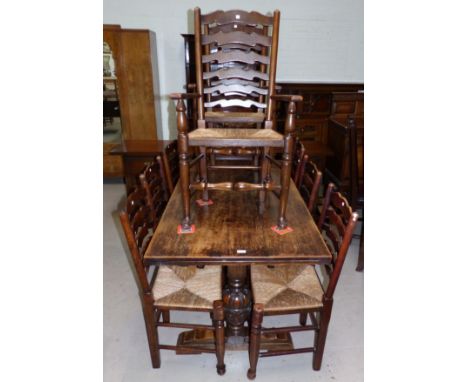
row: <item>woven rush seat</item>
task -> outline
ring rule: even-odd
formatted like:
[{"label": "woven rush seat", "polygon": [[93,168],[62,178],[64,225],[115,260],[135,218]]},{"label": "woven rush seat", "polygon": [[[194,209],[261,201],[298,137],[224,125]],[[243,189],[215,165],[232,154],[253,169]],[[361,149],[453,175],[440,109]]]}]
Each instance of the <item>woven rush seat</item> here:
[{"label": "woven rush seat", "polygon": [[205,111],[205,119],[207,122],[230,123],[240,123],[245,122],[260,123],[265,120],[265,114],[257,112],[234,112],[212,111]]},{"label": "woven rush seat", "polygon": [[276,266],[272,268],[262,265],[255,265],[251,267],[251,275],[252,289],[255,303],[264,304],[264,311],[286,311],[290,310],[322,307],[322,301],[323,291],[314,267],[310,265],[292,265]]},{"label": "woven rush seat", "polygon": [[188,134],[189,142],[190,146],[221,146],[221,142],[223,147],[236,147],[240,146],[245,147],[283,147],[284,143],[284,139],[283,135],[271,129],[246,129],[224,128],[200,128],[193,131]]},{"label": "woven rush seat", "polygon": [[206,266],[201,269],[194,266],[185,267],[177,266],[160,266],[157,275],[152,291],[154,300],[154,305],[161,307],[180,308],[197,308],[211,310],[213,309],[213,301],[221,300],[222,296],[221,289],[221,266]]}]

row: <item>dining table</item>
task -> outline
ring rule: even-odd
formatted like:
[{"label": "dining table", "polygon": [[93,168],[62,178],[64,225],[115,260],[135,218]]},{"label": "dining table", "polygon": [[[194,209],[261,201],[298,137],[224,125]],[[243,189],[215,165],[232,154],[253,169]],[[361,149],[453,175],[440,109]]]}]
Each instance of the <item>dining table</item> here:
[{"label": "dining table", "polygon": [[[279,198],[274,192],[268,192],[263,202],[260,202],[259,191],[210,191],[209,197],[212,202],[207,205],[199,205],[196,201],[201,198],[200,192],[193,192],[191,196],[191,221],[195,228],[193,233],[178,233],[178,227],[183,216],[180,184],[177,184],[144,255],[144,265],[188,266],[193,265],[200,267],[214,265],[224,266],[223,300],[225,309],[226,329],[226,350],[248,349],[248,324],[253,303],[253,298],[250,286],[249,267],[256,264],[263,264],[272,267],[293,263],[317,265],[328,264],[332,261],[332,256],[325,242],[295,185],[291,181],[286,215],[290,231],[282,234],[274,230],[278,216]],[[210,331],[191,330],[179,334],[178,345],[201,347],[214,347],[214,339]],[[276,333],[262,339],[262,349],[291,350],[293,346],[290,333]],[[259,174],[251,172],[227,171],[213,171],[212,178],[219,178],[237,181],[250,181]],[[272,179],[278,178],[278,173],[272,168]]]}]

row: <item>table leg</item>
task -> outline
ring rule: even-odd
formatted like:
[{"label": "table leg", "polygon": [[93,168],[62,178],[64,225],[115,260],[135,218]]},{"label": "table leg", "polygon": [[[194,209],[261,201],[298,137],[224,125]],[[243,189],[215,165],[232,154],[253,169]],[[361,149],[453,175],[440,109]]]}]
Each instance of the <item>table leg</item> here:
[{"label": "table leg", "polygon": [[229,344],[236,345],[244,344],[246,338],[248,338],[248,330],[243,324],[249,319],[251,310],[251,294],[247,284],[247,266],[229,266],[227,269],[227,283],[223,291],[223,300],[225,308],[225,315],[227,327],[226,332]]}]

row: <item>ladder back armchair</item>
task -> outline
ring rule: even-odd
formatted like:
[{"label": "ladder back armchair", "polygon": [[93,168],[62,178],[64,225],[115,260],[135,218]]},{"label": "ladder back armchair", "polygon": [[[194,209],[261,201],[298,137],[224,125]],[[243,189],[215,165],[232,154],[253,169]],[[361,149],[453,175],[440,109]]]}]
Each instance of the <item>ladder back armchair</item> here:
[{"label": "ladder back armchair", "polygon": [[[195,8],[194,15],[196,76],[196,93],[173,93],[170,97],[176,101],[180,174],[183,204],[182,231],[191,232],[190,211],[190,191],[201,191],[203,201],[209,201],[208,190],[243,191],[259,191],[260,204],[265,200],[265,191],[274,191],[280,195],[280,206],[277,224],[280,229],[287,228],[286,211],[293,153],[295,144],[295,123],[296,103],[302,101],[301,96],[275,94],[280,12],[276,9],[271,17],[257,12],[247,12],[238,10],[218,11],[202,15],[199,8]],[[249,165],[207,165],[207,148],[239,148],[260,153],[262,163]],[[207,170],[222,170],[226,169],[260,171],[260,183],[236,182],[209,183]],[[288,102],[286,125],[284,135],[275,131],[275,102]],[[189,99],[196,103],[197,117],[197,128],[189,133],[184,101]],[[270,170],[272,164],[282,168],[279,184],[272,182]],[[190,167],[196,164],[200,167],[198,181],[190,184]],[[269,155],[272,147],[283,149],[282,161],[276,161]],[[198,147],[198,155],[189,162],[189,147]],[[217,127],[226,124],[230,127]]]}]

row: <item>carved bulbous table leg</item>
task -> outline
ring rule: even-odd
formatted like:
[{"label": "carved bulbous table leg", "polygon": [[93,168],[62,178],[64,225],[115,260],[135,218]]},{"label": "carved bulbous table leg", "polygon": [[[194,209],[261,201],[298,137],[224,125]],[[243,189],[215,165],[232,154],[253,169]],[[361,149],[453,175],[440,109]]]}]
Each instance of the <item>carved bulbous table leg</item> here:
[{"label": "carved bulbous table leg", "polygon": [[251,310],[251,295],[246,281],[247,271],[247,266],[229,266],[227,272],[228,280],[223,292],[223,299],[225,310],[226,324],[227,322],[226,334],[228,337],[228,343],[233,344],[244,344],[244,338],[248,336],[247,328],[244,327],[244,323],[249,319]]}]

